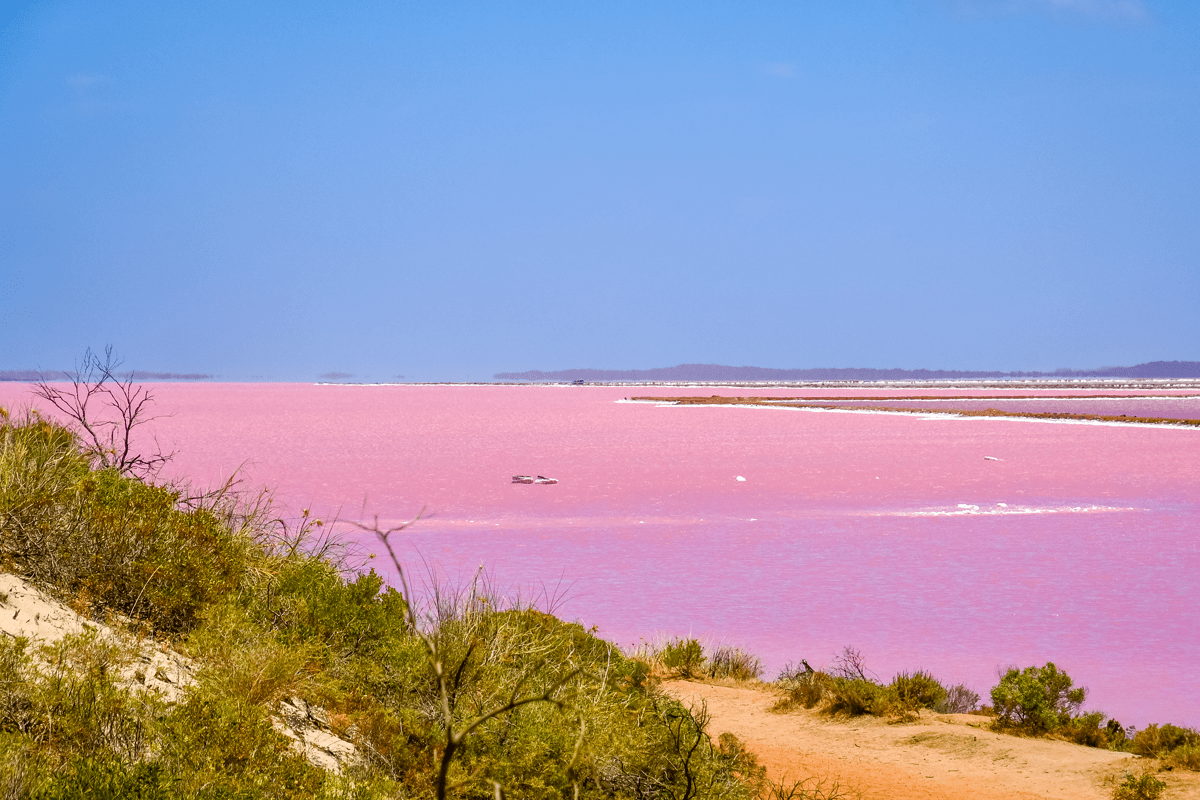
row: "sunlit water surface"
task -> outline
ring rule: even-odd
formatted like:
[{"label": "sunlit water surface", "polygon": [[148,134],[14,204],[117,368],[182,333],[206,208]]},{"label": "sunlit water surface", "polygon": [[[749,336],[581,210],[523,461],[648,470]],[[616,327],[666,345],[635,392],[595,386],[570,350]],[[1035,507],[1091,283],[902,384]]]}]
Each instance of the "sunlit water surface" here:
[{"label": "sunlit water surface", "polygon": [[[420,575],[430,566],[450,582],[467,582],[480,565],[509,590],[564,594],[556,611],[625,646],[666,635],[697,635],[757,652],[772,672],[791,659],[827,664],[844,645],[856,645],[883,679],[902,669],[926,668],[949,682],[965,682],[986,697],[1000,666],[1055,662],[1092,691],[1087,705],[1139,726],[1154,721],[1200,726],[1200,548],[1200,429],[734,407],[678,407],[618,402],[627,395],[734,394],[793,396],[814,391],[659,387],[333,386],[262,384],[166,384],[156,386],[158,439],[179,449],[169,475],[214,484],[241,466],[250,483],[271,485],[286,505],[355,519],[376,514],[386,523],[431,513],[404,537],[401,553]],[[0,402],[18,406],[28,398],[26,386],[0,384]],[[553,476],[557,486],[513,485],[513,474]],[[1131,414],[1159,401],[1131,400],[1130,410],[1106,400],[1103,408]]]}]

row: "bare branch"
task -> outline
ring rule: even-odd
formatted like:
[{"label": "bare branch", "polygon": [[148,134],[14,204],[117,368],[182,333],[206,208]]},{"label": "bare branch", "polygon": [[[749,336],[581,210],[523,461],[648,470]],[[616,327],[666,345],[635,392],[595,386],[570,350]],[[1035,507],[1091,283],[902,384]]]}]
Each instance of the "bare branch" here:
[{"label": "bare branch", "polygon": [[[522,673],[514,685],[507,702],[479,715],[473,720],[460,727],[456,724],[452,699],[459,689],[465,669],[474,649],[474,644],[467,648],[467,652],[454,670],[452,679],[447,675],[442,651],[437,638],[418,624],[406,575],[391,541],[391,536],[412,526],[425,515],[423,510],[412,520],[385,530],[380,527],[377,515],[370,526],[357,522],[350,523],[362,531],[374,533],[383,544],[397,573],[404,596],[404,612],[408,623],[424,645],[426,657],[437,684],[446,738],[434,784],[436,800],[444,800],[450,787],[449,772],[456,754],[468,737],[489,721],[511,713],[524,706],[544,702],[561,709],[566,705],[553,695],[581,672],[578,668],[563,676],[540,694],[523,697],[519,696],[525,683],[546,664],[544,660]],[[493,781],[496,797],[504,796],[501,787]]]},{"label": "bare branch", "polygon": [[44,378],[34,384],[34,394],[50,403],[76,431],[86,452],[100,469],[116,469],[119,473],[144,478],[154,476],[175,454],[163,451],[155,437],[153,450],[147,453],[138,452],[133,431],[157,418],[148,414],[154,398],[147,388],[134,382],[134,372],[123,378],[116,373],[122,362],[114,356],[112,346],[105,347],[103,359],[89,347],[77,363],[67,386],[57,385]]}]

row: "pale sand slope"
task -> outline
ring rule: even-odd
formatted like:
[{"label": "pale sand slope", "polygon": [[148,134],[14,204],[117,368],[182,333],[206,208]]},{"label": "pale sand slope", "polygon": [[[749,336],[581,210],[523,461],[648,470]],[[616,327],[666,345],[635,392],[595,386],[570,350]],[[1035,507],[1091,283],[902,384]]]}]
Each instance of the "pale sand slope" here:
[{"label": "pale sand slope", "polygon": [[[725,731],[735,734],[760,760],[772,780],[818,776],[839,781],[842,786],[857,790],[865,800],[1026,800],[1046,798],[1057,800],[1107,800],[1113,793],[1112,777],[1154,766],[1151,762],[1123,754],[1057,741],[1009,736],[986,730],[987,718],[977,716],[924,714],[918,723],[895,724],[873,717],[835,718],[804,709],[781,714],[768,711],[779,696],[768,688],[734,687],[670,680],[662,685],[665,691],[694,709],[704,703],[710,716],[709,733],[714,739]],[[1200,774],[1175,772],[1157,773],[1169,785],[1162,800],[1200,799]]]},{"label": "pale sand slope", "polygon": [[[38,646],[55,644],[66,636],[93,631],[104,640],[121,646],[131,653],[130,663],[120,671],[122,681],[131,689],[156,692],[168,703],[181,702],[188,687],[194,684],[197,667],[190,659],[154,642],[139,639],[117,627],[86,619],[67,606],[16,575],[0,573],[0,635],[27,638],[36,656]],[[272,718],[273,727],[292,740],[293,748],[314,765],[333,772],[340,772],[342,767],[359,759],[355,746],[330,732],[325,712],[299,698],[290,698],[280,701]]]}]

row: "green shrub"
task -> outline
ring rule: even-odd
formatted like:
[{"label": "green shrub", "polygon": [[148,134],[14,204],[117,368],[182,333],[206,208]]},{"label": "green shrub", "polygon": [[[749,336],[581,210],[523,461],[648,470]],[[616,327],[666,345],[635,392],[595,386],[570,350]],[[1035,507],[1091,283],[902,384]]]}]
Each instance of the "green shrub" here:
[{"label": "green shrub", "polygon": [[1157,800],[1166,788],[1166,783],[1147,773],[1137,776],[1126,772],[1123,779],[1116,787],[1112,796],[1114,800]]},{"label": "green shrub", "polygon": [[1151,724],[1141,731],[1137,731],[1127,749],[1140,756],[1158,758],[1170,766],[1196,771],[1200,771],[1200,733],[1192,729],[1168,724],[1161,725]]},{"label": "green shrub", "polygon": [[319,641],[330,658],[336,660],[373,654],[387,641],[405,636],[404,601],[400,593],[390,587],[383,589],[383,579],[373,571],[345,578],[330,562],[315,558],[294,557],[284,561],[280,567],[270,593],[262,596],[254,611],[259,620],[278,630],[286,642]]},{"label": "green shrub", "polygon": [[664,667],[680,677],[687,678],[697,677],[703,673],[706,660],[700,642],[694,638],[688,639],[676,638],[665,644],[658,656]]},{"label": "green shrub", "polygon": [[627,669],[621,672],[626,686],[631,689],[641,690],[646,688],[651,676],[652,671],[649,663],[642,658],[631,658],[626,661]]},{"label": "green shrub", "polygon": [[281,698],[301,693],[310,683],[309,662],[315,657],[316,647],[304,642],[284,643],[271,631],[255,625],[245,610],[233,604],[223,604],[209,610],[205,625],[190,636],[187,645],[187,652],[206,666],[198,676],[199,683],[211,694],[237,699],[251,705],[271,705]]},{"label": "green shrub", "polygon": [[825,673],[813,671],[800,671],[792,678],[782,682],[787,692],[786,696],[772,707],[772,711],[787,711],[797,707],[812,709],[822,702],[830,693],[833,685],[834,679]]},{"label": "green shrub", "polygon": [[287,800],[299,800],[319,794],[326,772],[310,765],[293,750],[288,739],[274,729],[266,708],[200,691],[191,694],[187,701],[175,707],[162,723],[161,749],[157,759],[170,774],[176,777],[179,793],[188,796],[205,791],[210,796],[246,796]]},{"label": "green shrub", "polygon": [[891,687],[900,703],[907,708],[916,709],[934,709],[944,705],[947,697],[947,691],[937,679],[927,672],[917,671],[913,673],[903,672],[896,675],[891,683]]},{"label": "green shrub", "polygon": [[212,508],[181,509],[179,492],[110,471],[90,471],[72,433],[33,416],[0,425],[0,554],[17,572],[71,600],[82,611],[115,611],[147,622],[163,633],[178,634],[194,628],[204,607],[238,587],[246,571],[249,541],[233,532]]},{"label": "green shrub", "polygon": [[870,680],[839,677],[832,680],[829,692],[830,697],[828,712],[836,714],[842,713],[852,716],[857,716],[867,714],[879,716],[890,715],[902,711],[897,694],[891,686],[883,686]]},{"label": "green shrub", "polygon": [[1065,672],[1059,671],[1051,661],[1042,667],[1009,668],[990,694],[1000,727],[1018,727],[1033,733],[1050,732],[1067,723],[1073,718],[1086,697],[1086,688],[1074,688],[1072,680]]},{"label": "green shrub", "polygon": [[716,647],[708,658],[710,678],[731,678],[737,680],[755,680],[762,674],[762,666],[759,658],[749,654],[738,648],[727,646]]},{"label": "green shrub", "polygon": [[1074,717],[1060,727],[1058,732],[1065,738],[1078,744],[1096,748],[1108,746],[1109,741],[1109,732],[1107,727],[1102,727],[1106,716],[1100,712],[1092,712]]},{"label": "green shrub", "polygon": [[19,732],[6,729],[0,731],[0,796],[7,800],[30,797],[35,789],[49,779],[52,766],[44,754],[38,752],[32,740]]},{"label": "green shrub", "polygon": [[76,761],[33,794],[31,800],[77,800],[82,797],[91,800],[172,800],[175,796],[171,789],[169,781],[158,764],[143,763],[127,766],[119,761],[97,760],[88,758]]},{"label": "green shrub", "polygon": [[1159,757],[1183,746],[1200,744],[1200,733],[1190,729],[1169,724],[1160,725],[1152,724],[1136,733],[1133,738],[1130,749],[1135,754],[1147,757]]},{"label": "green shrub", "polygon": [[86,758],[114,755],[127,759],[140,758],[146,751],[155,720],[161,712],[162,705],[152,694],[131,691],[121,684],[121,671],[131,662],[129,653],[114,643],[101,639],[93,630],[79,635],[70,635],[49,646],[38,648],[39,667],[35,667],[24,639],[9,640],[0,636],[0,729],[22,732],[33,746]]},{"label": "green shrub", "polygon": [[1200,743],[1192,743],[1182,745],[1168,752],[1162,760],[1169,766],[1194,771],[1200,771]]}]

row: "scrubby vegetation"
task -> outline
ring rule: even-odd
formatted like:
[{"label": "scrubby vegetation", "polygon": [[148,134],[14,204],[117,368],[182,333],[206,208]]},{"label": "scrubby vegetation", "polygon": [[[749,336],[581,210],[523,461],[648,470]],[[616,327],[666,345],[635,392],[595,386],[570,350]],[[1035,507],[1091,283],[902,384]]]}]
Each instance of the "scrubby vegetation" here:
[{"label": "scrubby vegetation", "polygon": [[1113,800],[1157,800],[1166,788],[1166,783],[1149,774],[1135,775],[1131,773],[1125,773],[1123,779],[1116,787],[1113,793]]},{"label": "scrubby vegetation", "polygon": [[[979,708],[979,695],[962,684],[947,687],[927,671],[901,672],[885,685],[872,677],[859,650],[847,646],[834,660],[828,671],[815,670],[805,660],[798,666],[788,664],[776,680],[784,692],[772,710],[782,712],[800,708],[850,716],[873,715],[900,722],[914,720],[922,709],[943,713],[979,713],[992,717],[992,728],[1000,732],[1030,736],[1049,736],[1087,746],[1126,752],[1158,760],[1163,768],[1200,771],[1200,732],[1179,726],[1153,724],[1136,733],[1098,711],[1079,713],[1088,693],[1054,664],[1006,669],[990,693],[993,707]],[[1130,776],[1116,789],[1116,798],[1158,797],[1160,783],[1151,776]]]},{"label": "scrubby vegetation", "polygon": [[[349,572],[322,541],[323,525],[306,515],[287,525],[258,497],[248,502],[227,491],[196,497],[93,459],[72,431],[32,414],[0,422],[0,566],[39,585],[88,616],[139,632],[185,653],[197,666],[196,681],[174,701],[127,678],[137,646],[88,633],[39,648],[22,639],[0,641],[0,790],[6,798],[61,798],[79,796],[159,798],[458,797],[751,798],[762,788],[762,770],[733,737],[710,741],[704,711],[693,712],[655,690],[648,666],[583,629],[528,606],[508,604],[475,585],[433,604],[387,586],[375,571]],[[310,765],[277,729],[278,704],[289,697],[323,710],[324,728],[353,742],[360,757],[337,773]],[[719,671],[753,671],[755,665],[731,652],[711,661]],[[678,668],[700,674],[707,659],[683,646]]]},{"label": "scrubby vegetation", "polygon": [[1024,669],[1009,668],[990,693],[999,726],[1019,728],[1032,733],[1048,733],[1069,725],[1077,716],[1077,712],[1086,698],[1086,689],[1074,686],[1071,678],[1051,662],[1041,667],[1032,666]]},{"label": "scrubby vegetation", "polygon": [[738,648],[726,645],[716,647],[708,658],[709,666],[708,673],[709,677],[717,679],[726,678],[741,681],[757,680],[761,675],[763,670],[760,659]]},{"label": "scrubby vegetation", "polygon": [[[45,800],[82,796],[156,800],[238,798],[646,798],[839,797],[843,790],[811,781],[769,784],[752,754],[727,733],[712,742],[704,709],[687,709],[655,688],[660,677],[757,681],[763,672],[760,660],[740,649],[680,637],[629,656],[585,629],[525,604],[509,603],[480,584],[422,599],[403,580],[392,588],[374,571],[349,570],[325,524],[307,514],[285,521],[263,495],[243,496],[227,487],[200,494],[153,482],[153,464],[127,449],[116,458],[102,450],[128,437],[87,437],[32,413],[14,418],[0,408],[0,570],[20,575],[94,620],[104,620],[128,635],[110,638],[91,631],[46,646],[0,636],[0,799]],[[1049,735],[1160,759],[1166,766],[1200,770],[1200,732],[1168,724],[1129,731],[1099,712],[1079,713],[1087,692],[1051,663],[1006,671],[990,695],[996,728],[1026,735]],[[886,683],[870,673],[860,652],[847,646],[827,671],[789,665],[776,681],[785,693],[776,709],[818,708],[826,713],[912,719],[925,709],[943,713],[975,713],[980,697],[964,685],[947,686],[927,671],[901,672]],[[281,731],[282,702],[318,711],[312,724],[353,743],[358,756],[331,770],[311,764]],[[182,652],[195,663],[194,681],[171,698],[152,688],[137,667],[141,637]],[[1159,784],[1152,776],[1128,777],[1115,797],[1155,797]],[[390,538],[404,530],[375,530],[403,578]]]},{"label": "scrubby vegetation", "polygon": [[776,705],[774,710],[785,711],[798,707],[809,709],[818,707],[830,714],[844,714],[849,716],[872,715],[905,720],[914,718],[920,710],[926,709],[942,713],[970,713],[977,708],[979,696],[961,684],[947,688],[930,673],[923,671],[898,673],[888,684],[880,683],[867,671],[865,659],[859,650],[848,646],[837,656],[828,672],[815,670],[804,660],[802,669],[788,665],[778,678],[786,693]]},{"label": "scrubby vegetation", "polygon": [[675,637],[654,645],[646,645],[634,655],[648,672],[665,677],[692,679],[704,678],[740,681],[756,681],[762,674],[762,664],[760,658],[731,645],[705,646],[699,639]]}]

